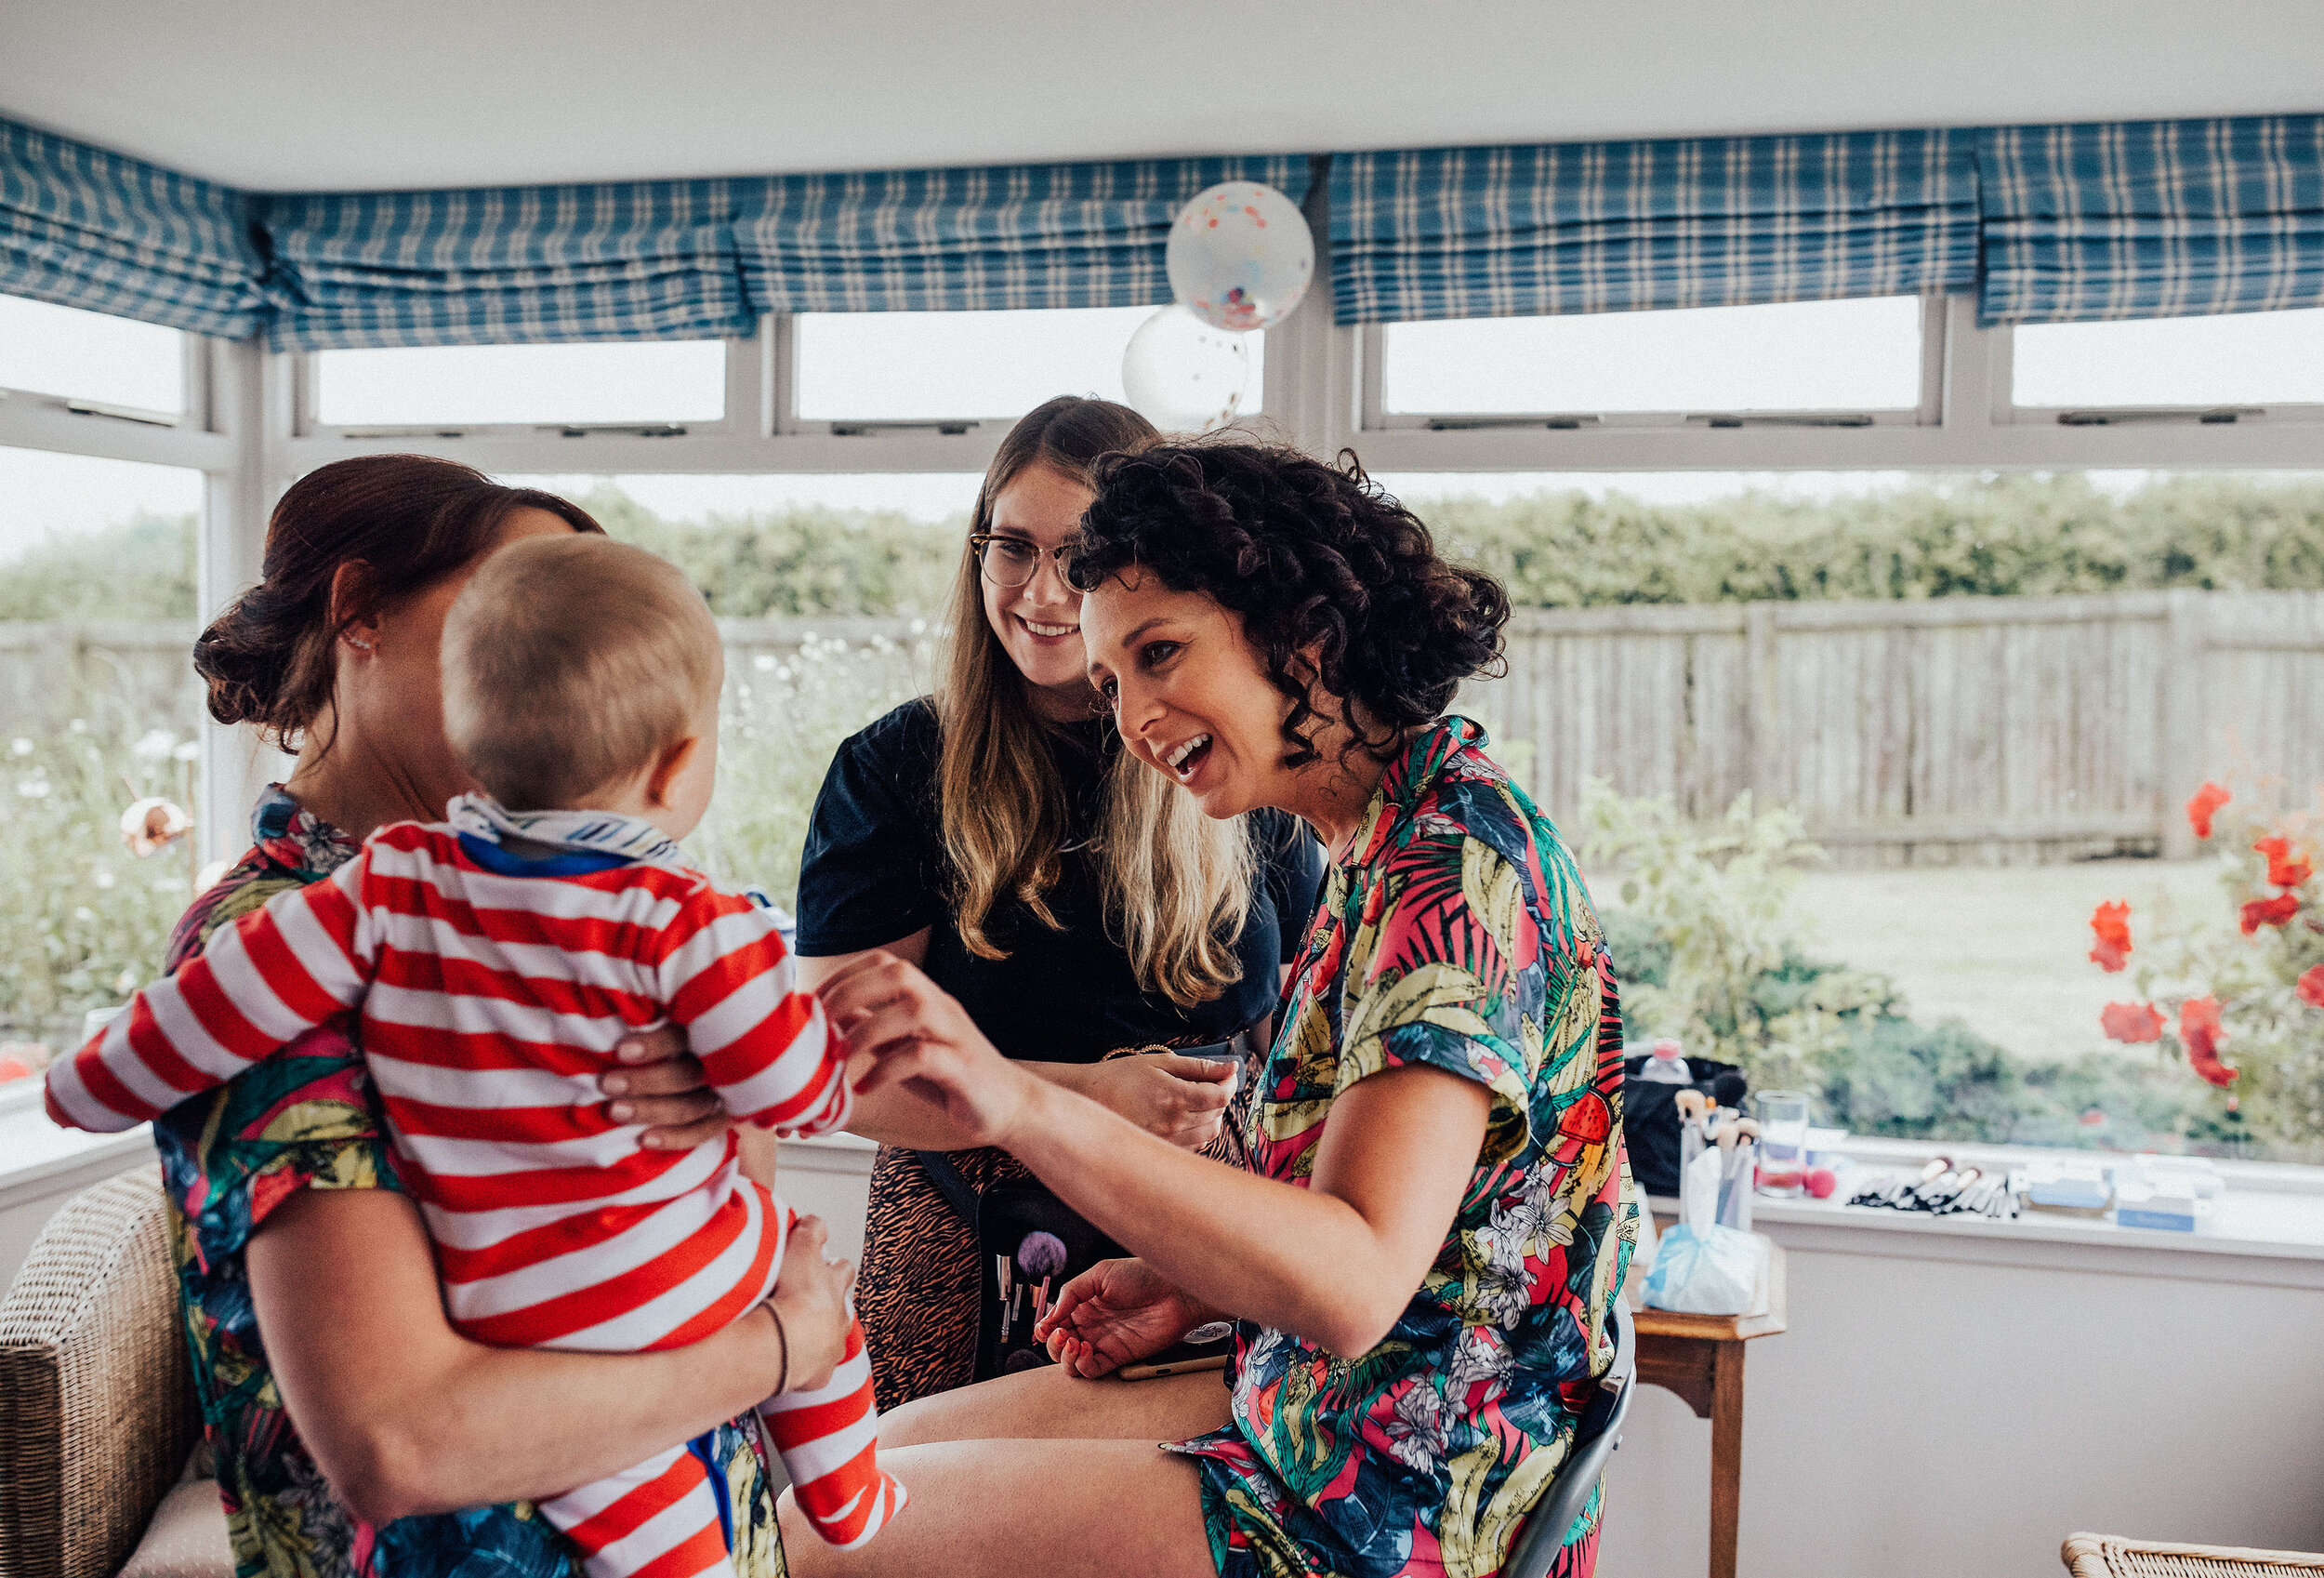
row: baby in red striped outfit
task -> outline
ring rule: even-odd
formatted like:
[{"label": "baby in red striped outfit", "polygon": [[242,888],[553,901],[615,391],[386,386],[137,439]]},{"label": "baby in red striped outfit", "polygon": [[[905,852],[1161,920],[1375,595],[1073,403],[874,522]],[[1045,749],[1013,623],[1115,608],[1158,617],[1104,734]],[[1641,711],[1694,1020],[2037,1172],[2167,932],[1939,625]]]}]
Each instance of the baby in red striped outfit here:
[{"label": "baby in red striped outfit", "polygon": [[[313,1027],[350,1010],[409,1187],[434,1239],[449,1313],[464,1334],[495,1345],[628,1353],[697,1342],[770,1296],[794,1213],[740,1172],[733,1136],[680,1152],[648,1151],[603,1112],[595,1084],[624,1035],[667,1022],[680,1026],[732,1114],[790,1134],[830,1132],[851,1113],[844,1048],[795,975],[771,911],[685,868],[674,842],[699,824],[711,793],[723,650],[704,600],[667,561],[598,536],[528,538],[491,555],[458,598],[444,628],[446,735],[486,793],[453,801],[445,825],[390,825],[333,875],[218,930],[194,961],[139,992],[125,1014],[47,1077],[50,1116],[85,1130],[123,1131],[234,1076]],[[681,1445],[540,1505],[582,1552],[590,1578],[731,1573],[717,1500],[702,1462]],[[805,1514],[827,1541],[849,1549],[867,1542],[905,1503],[904,1488],[878,1467],[872,1382],[859,1326],[827,1386],[770,1398],[759,1409]]]}]

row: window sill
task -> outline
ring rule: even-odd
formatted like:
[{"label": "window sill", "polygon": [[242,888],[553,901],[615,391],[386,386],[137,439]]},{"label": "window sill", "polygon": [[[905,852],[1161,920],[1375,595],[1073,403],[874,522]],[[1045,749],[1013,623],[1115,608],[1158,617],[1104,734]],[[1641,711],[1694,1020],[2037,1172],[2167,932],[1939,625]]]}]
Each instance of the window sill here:
[{"label": "window sill", "polygon": [[120,1134],[98,1134],[62,1129],[49,1121],[37,1098],[28,1101],[14,1098],[0,1107],[0,1210],[54,1194],[74,1191],[155,1156],[149,1125]]},{"label": "window sill", "polygon": [[[1835,1200],[1753,1198],[1753,1227],[1791,1251],[1946,1261],[2144,1277],[2324,1290],[2324,1169],[2262,1163],[2221,1162],[2226,1187],[2212,1214],[2192,1233],[2124,1227],[2110,1222],[2033,1211],[2008,1222],[1851,1206]],[[1863,1169],[1913,1168],[1938,1153],[1973,1163],[2006,1165],[2059,1152],[2021,1147],[1857,1140],[1846,1147]],[[1658,1221],[1676,1217],[1677,1200],[1658,1198],[1650,1200]]]}]

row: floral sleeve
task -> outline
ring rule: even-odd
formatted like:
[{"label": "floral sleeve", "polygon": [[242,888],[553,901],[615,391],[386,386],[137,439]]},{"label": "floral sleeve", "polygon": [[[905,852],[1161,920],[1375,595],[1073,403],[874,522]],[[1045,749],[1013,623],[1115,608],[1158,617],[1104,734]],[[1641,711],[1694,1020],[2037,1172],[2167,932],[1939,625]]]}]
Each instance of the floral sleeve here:
[{"label": "floral sleeve", "polygon": [[1435,802],[1405,824],[1396,849],[1370,877],[1350,944],[1335,1094],[1382,1069],[1419,1064],[1437,1067],[1486,1085],[1494,1098],[1484,1157],[1486,1163],[1512,1160],[1532,1141],[1552,1146],[1558,1099],[1591,1083],[1601,1006],[1596,923],[1561,845],[1528,839],[1519,807],[1501,803],[1497,785],[1470,782],[1445,786]]}]

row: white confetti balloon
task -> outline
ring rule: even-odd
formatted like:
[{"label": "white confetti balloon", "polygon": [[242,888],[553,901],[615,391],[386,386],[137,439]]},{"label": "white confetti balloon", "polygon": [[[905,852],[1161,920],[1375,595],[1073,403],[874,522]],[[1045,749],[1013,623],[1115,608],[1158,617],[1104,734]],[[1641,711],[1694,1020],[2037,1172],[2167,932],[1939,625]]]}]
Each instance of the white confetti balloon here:
[{"label": "white confetti balloon", "polygon": [[1281,192],[1261,183],[1231,180],[1209,188],[1190,201],[1172,222],[1165,252],[1168,276],[1177,301],[1212,326],[1244,334],[1280,323],[1295,307],[1310,285],[1314,270],[1314,243],[1302,214]]},{"label": "white confetti balloon", "polygon": [[1191,433],[1213,431],[1233,419],[1247,395],[1251,371],[1248,351],[1240,335],[1208,325],[1182,304],[1156,311],[1131,337],[1123,358],[1122,378],[1127,403],[1165,432]]}]

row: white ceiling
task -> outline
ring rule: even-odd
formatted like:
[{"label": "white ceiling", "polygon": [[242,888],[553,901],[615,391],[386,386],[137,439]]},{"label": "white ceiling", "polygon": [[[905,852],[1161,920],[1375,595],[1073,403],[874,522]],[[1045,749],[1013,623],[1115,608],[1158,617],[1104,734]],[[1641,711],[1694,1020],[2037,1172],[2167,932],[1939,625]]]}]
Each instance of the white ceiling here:
[{"label": "white ceiling", "polygon": [[254,190],[380,189],[1156,155],[2324,110],[2324,7],[2316,0],[1172,0],[1140,7],[1103,0],[0,0],[0,114]]}]

